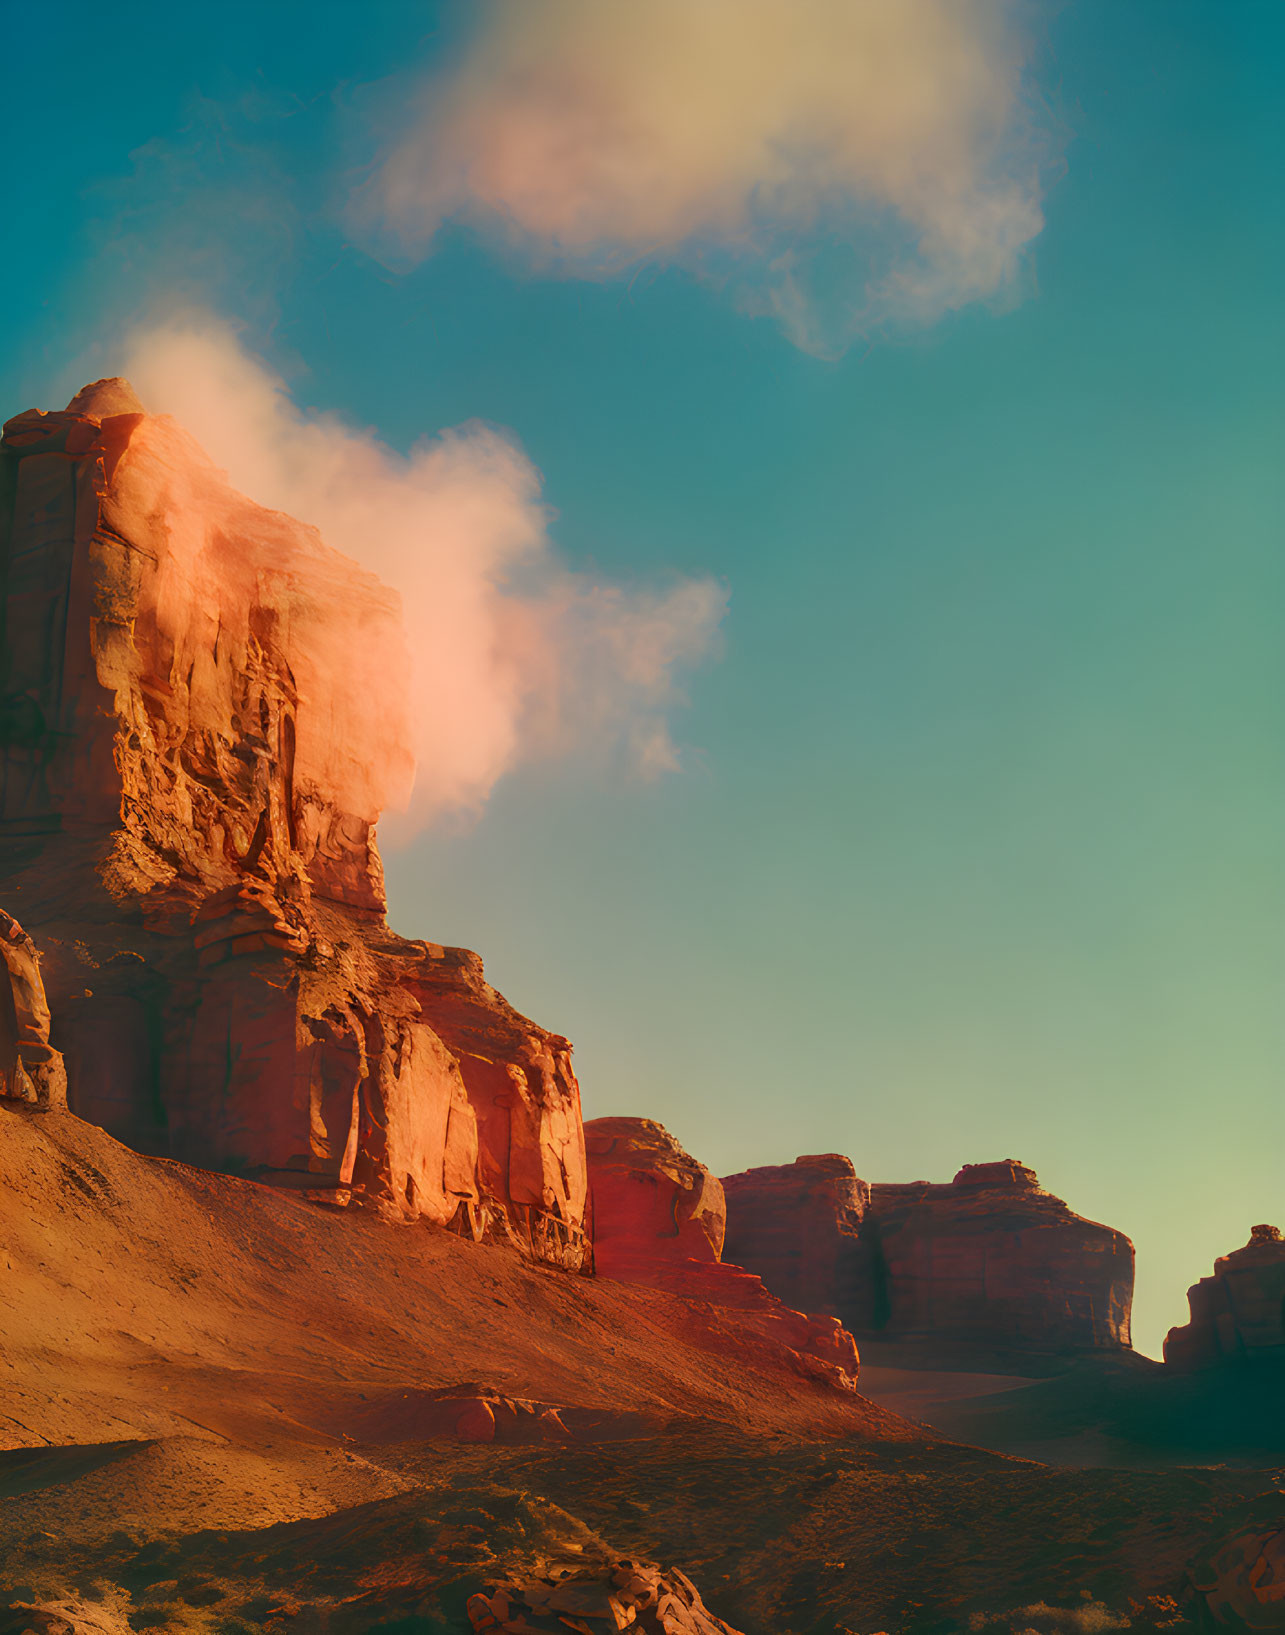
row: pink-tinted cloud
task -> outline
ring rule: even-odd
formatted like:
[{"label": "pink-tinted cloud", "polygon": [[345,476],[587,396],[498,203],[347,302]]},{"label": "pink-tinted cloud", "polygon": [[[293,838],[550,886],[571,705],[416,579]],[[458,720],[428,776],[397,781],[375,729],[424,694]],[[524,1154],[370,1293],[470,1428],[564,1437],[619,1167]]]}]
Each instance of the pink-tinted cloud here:
[{"label": "pink-tinted cloud", "polygon": [[775,314],[798,345],[826,352],[879,322],[929,322],[948,309],[995,296],[1013,284],[1024,248],[1041,229],[1038,140],[1024,110],[1024,41],[1007,0],[480,0],[475,31],[456,64],[423,86],[411,121],[354,203],[354,216],[388,253],[422,254],[448,219],[466,221],[544,268],[595,277],[645,262],[680,263],[729,286],[742,308]]},{"label": "pink-tinted cloud", "polygon": [[414,670],[412,705],[417,766],[413,811],[419,819],[480,808],[501,775],[525,761],[584,750],[622,748],[632,769],[645,777],[678,765],[666,715],[681,698],[676,677],[708,654],[726,605],[726,592],[710,580],[682,580],[661,589],[642,590],[600,583],[566,567],[550,539],[539,474],[510,435],[476,423],[427,438],[405,457],[332,416],[307,415],[293,404],[283,382],[244,349],[232,329],[203,314],[139,330],[129,347],[128,373],[150,411],[170,413],[189,430],[246,496],[317,526],[327,542],[373,570],[402,596]]}]

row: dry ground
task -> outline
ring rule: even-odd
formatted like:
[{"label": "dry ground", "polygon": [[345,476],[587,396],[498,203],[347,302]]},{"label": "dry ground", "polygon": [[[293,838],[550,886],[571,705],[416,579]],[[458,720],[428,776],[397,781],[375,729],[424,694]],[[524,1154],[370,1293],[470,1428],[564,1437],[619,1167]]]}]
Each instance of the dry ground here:
[{"label": "dry ground", "polygon": [[[1166,1607],[1145,1597],[1180,1596],[1189,1556],[1273,1488],[1270,1475],[1254,1469],[1134,1470],[1056,1469],[945,1441],[940,1434],[810,1374],[805,1363],[725,1313],[654,1291],[535,1268],[504,1247],[475,1246],[426,1227],[397,1229],[235,1180],[135,1155],[73,1117],[0,1111],[0,1380],[0,1608],[0,1632],[165,1630],[214,1634],[467,1631],[464,1600],[497,1566],[604,1547],[687,1569],[712,1609],[748,1635],[986,1630],[1155,1628]],[[523,1417],[523,1441],[461,1446],[443,1427],[442,1402],[477,1386],[561,1410],[561,1421]],[[1043,1387],[987,1380],[973,1403]],[[920,1383],[919,1408],[950,1385]]]}]

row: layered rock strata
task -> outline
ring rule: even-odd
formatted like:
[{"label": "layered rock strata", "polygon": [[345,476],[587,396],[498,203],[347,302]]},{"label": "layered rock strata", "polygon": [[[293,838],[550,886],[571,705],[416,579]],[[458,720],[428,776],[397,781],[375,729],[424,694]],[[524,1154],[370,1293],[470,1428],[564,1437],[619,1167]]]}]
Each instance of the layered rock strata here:
[{"label": "layered rock strata", "polygon": [[945,1339],[1033,1351],[1109,1350],[1128,1347],[1134,1271],[1133,1246],[1123,1233],[1074,1214],[1064,1202],[1040,1187],[1034,1171],[1012,1160],[963,1167],[949,1184],[873,1185],[870,1212],[876,1232],[886,1308],[870,1315],[887,1339]]},{"label": "layered rock strata", "polygon": [[833,1314],[807,1314],[770,1289],[758,1274],[722,1260],[726,1213],[722,1184],[660,1125],[640,1118],[616,1117],[590,1121],[585,1126],[595,1266],[598,1274],[667,1290],[689,1300],[736,1311],[742,1332],[756,1332],[790,1348],[806,1372],[820,1373],[845,1389],[853,1387],[860,1371],[856,1342]]},{"label": "layered rock strata", "polygon": [[1244,1358],[1270,1358],[1285,1363],[1285,1242],[1278,1227],[1265,1224],[1253,1226],[1247,1245],[1215,1260],[1213,1273],[1188,1289],[1190,1322],[1170,1330],[1164,1345],[1164,1362],[1177,1369],[1195,1369]]},{"label": "layered rock strata", "polygon": [[397,938],[388,930],[375,826],[384,804],[405,797],[414,772],[406,714],[406,650],[397,596],[302,524],[238,495],[175,422],[146,415],[124,381],[86,387],[63,413],[28,412],[7,423],[0,449],[0,569],[3,573],[3,677],[0,683],[0,892],[42,949],[51,1048],[65,1057],[70,1108],[137,1148],[309,1190],[340,1204],[359,1197],[391,1217],[505,1232],[538,1256],[574,1267],[584,1263],[586,1180],[578,1091],[567,1041],[522,1018],[487,983],[475,954]]},{"label": "layered rock strata", "polygon": [[870,1205],[870,1187],[856,1176],[851,1160],[839,1154],[801,1156],[794,1164],[762,1167],[723,1178],[729,1224],[723,1258],[756,1271],[773,1291],[797,1309],[843,1318],[874,1307],[873,1270],[869,1236],[861,1232]]},{"label": "layered rock strata", "polygon": [[724,1178],[728,1210],[727,1253],[761,1276],[773,1291],[809,1310],[836,1314],[857,1337],[900,1342],[955,1345],[1000,1351],[1067,1352],[1128,1347],[1134,1249],[1124,1234],[1075,1215],[1067,1205],[1040,1187],[1035,1172],[1013,1160],[963,1167],[948,1186],[924,1182],[867,1185],[856,1178],[849,1161],[829,1155]]}]

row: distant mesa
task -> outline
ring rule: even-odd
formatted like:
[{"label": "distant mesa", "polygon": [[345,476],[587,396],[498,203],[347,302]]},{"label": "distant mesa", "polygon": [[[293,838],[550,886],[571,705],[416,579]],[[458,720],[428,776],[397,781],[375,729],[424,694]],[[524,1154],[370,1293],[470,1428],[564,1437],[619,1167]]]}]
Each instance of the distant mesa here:
[{"label": "distant mesa", "polygon": [[1083,1219],[1040,1187],[1035,1171],[1013,1159],[966,1166],[948,1183],[871,1184],[857,1176],[851,1160],[839,1154],[806,1155],[790,1165],[766,1166],[716,1180],[660,1126],[640,1118],[592,1120],[585,1126],[595,1258],[599,1273],[727,1304],[777,1298],[783,1310],[830,1322],[865,1345],[894,1345],[911,1354],[947,1350],[988,1365],[1017,1357],[1111,1353],[1128,1349],[1134,1250],[1122,1233]]},{"label": "distant mesa", "polygon": [[1184,1371],[1253,1359],[1285,1363],[1285,1241],[1276,1225],[1253,1225],[1249,1240],[1243,1247],[1215,1260],[1212,1276],[1203,1278],[1188,1290],[1190,1322],[1170,1330],[1164,1345],[1165,1363]]},{"label": "distant mesa", "polygon": [[959,1346],[997,1353],[1071,1353],[1118,1350],[1129,1346],[1134,1266],[1133,1246],[1122,1233],[1074,1214],[1065,1203],[1040,1188],[1034,1171],[1012,1159],[964,1166],[948,1185],[919,1182],[872,1185],[858,1178],[849,1159],[830,1156],[800,1158],[793,1166],[771,1166],[724,1178],[728,1215],[726,1255],[759,1274],[785,1300],[837,1316],[860,1341]]},{"label": "distant mesa", "polygon": [[762,1167],[722,1178],[727,1205],[726,1259],[760,1275],[768,1287],[791,1306],[836,1317],[850,1325],[854,1313],[876,1305],[871,1234],[862,1232],[870,1201],[870,1185],[857,1178],[851,1160],[837,1154],[800,1157],[794,1164]]}]

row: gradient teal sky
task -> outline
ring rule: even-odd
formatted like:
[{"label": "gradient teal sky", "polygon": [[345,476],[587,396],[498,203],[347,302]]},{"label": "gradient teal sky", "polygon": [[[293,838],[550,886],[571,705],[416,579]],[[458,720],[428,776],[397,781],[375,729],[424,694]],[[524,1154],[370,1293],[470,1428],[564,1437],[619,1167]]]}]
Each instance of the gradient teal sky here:
[{"label": "gradient teal sky", "polygon": [[235,320],[306,406],[335,411],[405,449],[423,434],[478,416],[510,428],[543,473],[557,541],[573,564],[620,579],[710,573],[731,589],[720,652],[684,682],[689,703],[671,718],[685,769],[644,784],[577,757],[511,773],[475,823],[443,826],[387,857],[393,923],[408,933],[475,947],[515,1004],[575,1040],[587,1116],[630,1111],[659,1119],[716,1171],[840,1150],[871,1180],[947,1179],[961,1163],[1014,1155],[1080,1212],[1126,1230],[1139,1248],[1135,1338],[1149,1352],[1185,1312],[1184,1289],[1262,1219],[1285,1225],[1285,643],[1282,314],[1285,9],[1271,0],[1091,0],[1032,12],[1035,78],[1063,153],[1017,303],[977,306],[822,360],[676,268],[602,282],[529,273],[457,230],[417,269],[392,273],[348,242],[332,202],[373,104],[434,60],[462,13],[416,4],[227,6],[193,15],[142,0],[103,25],[98,7],[21,8],[9,16],[7,251],[0,263],[3,407],[58,406],[83,379],[115,370],[118,331],[174,292]]}]

